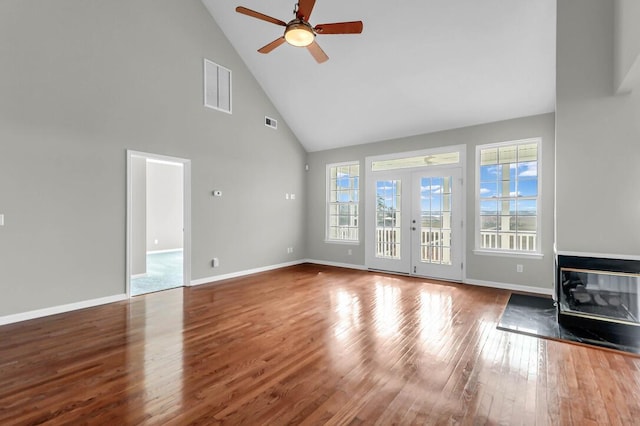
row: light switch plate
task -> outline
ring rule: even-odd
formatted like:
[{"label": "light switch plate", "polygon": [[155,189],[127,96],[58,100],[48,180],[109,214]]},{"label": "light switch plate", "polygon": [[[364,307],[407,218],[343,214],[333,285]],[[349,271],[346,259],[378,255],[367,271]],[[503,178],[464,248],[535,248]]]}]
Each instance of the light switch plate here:
[{"label": "light switch plate", "polygon": [[4,226],[4,214],[0,214],[0,226]]}]

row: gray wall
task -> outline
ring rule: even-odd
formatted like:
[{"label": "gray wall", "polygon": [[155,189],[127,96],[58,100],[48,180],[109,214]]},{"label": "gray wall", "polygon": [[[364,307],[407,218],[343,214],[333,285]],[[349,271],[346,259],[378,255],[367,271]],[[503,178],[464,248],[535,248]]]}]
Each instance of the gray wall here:
[{"label": "gray wall", "polygon": [[132,202],[131,211],[132,218],[131,253],[131,275],[138,275],[146,273],[146,221],[147,208],[146,191],[146,158],[132,156],[131,159],[131,198]]},{"label": "gray wall", "polygon": [[637,24],[640,17],[640,1],[636,0],[615,0],[615,30],[614,38],[615,48],[614,52],[615,56],[615,87],[617,91],[622,87],[622,91],[626,91],[630,90],[639,83],[640,65],[640,25]]},{"label": "gray wall", "polygon": [[[126,149],[192,159],[192,276],[193,280],[304,258],[304,176],[305,152],[199,0],[55,0],[3,0],[0,5],[0,211],[6,215],[6,226],[0,228],[0,316],[125,293]],[[202,84],[203,57],[233,70],[233,115],[203,108]],[[278,132],[263,126],[265,114],[280,120]],[[224,191],[221,199],[210,196],[213,188]],[[284,200],[285,192],[296,192],[297,200]],[[220,268],[211,268],[210,259],[220,257]],[[285,251],[290,245],[296,248],[292,255]]]},{"label": "gray wall", "polygon": [[596,0],[558,0],[557,61],[557,132],[556,136],[557,188],[557,250],[624,255],[640,255],[640,203],[639,198],[640,168],[637,163],[640,156],[640,87],[627,95],[614,96],[614,76],[615,2]]},{"label": "gray wall", "polygon": [[[339,149],[309,153],[308,158],[310,169],[307,182],[308,206],[308,254],[310,259],[364,266],[366,239],[357,246],[325,243],[325,218],[326,164],[354,160],[361,161],[361,189],[365,187],[364,159],[368,156],[462,144],[467,144],[467,158],[466,203],[467,207],[466,226],[466,275],[468,279],[492,282],[515,284],[550,289],[553,284],[553,246],[554,178],[554,113],[464,128],[394,140]],[[534,259],[475,255],[473,251],[475,240],[475,145],[523,139],[532,137],[542,137],[542,228],[541,232],[543,260]],[[364,235],[364,200],[360,199],[360,235]],[[524,264],[524,273],[516,273],[516,264]],[[348,256],[349,248],[353,254]]]},{"label": "gray wall", "polygon": [[146,247],[147,251],[153,251],[177,249],[183,248],[183,169],[182,165],[163,164],[147,161],[146,191],[146,205]]}]

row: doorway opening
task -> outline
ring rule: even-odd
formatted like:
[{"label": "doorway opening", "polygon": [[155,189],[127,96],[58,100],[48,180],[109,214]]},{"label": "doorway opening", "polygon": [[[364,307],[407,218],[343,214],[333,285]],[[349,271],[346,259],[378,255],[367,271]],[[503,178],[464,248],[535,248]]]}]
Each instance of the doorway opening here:
[{"label": "doorway opening", "polygon": [[128,296],[134,296],[189,285],[190,277],[190,160],[147,153],[127,151],[127,274],[126,281]]},{"label": "doorway opening", "polygon": [[365,258],[367,268],[390,272],[456,281],[462,281],[464,274],[464,251],[465,247],[464,228],[465,207],[464,200],[464,161],[465,145],[366,158],[365,232],[366,236]]}]

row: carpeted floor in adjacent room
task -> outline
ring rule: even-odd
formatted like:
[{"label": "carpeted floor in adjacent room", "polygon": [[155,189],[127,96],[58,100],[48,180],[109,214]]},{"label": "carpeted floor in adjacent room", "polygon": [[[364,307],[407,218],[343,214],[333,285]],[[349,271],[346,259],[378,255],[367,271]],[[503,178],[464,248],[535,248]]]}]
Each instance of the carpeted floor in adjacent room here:
[{"label": "carpeted floor in adjacent room", "polygon": [[131,279],[131,292],[132,296],[183,286],[183,250],[175,250],[175,251],[156,253],[147,253],[147,272],[144,276],[136,277]]}]

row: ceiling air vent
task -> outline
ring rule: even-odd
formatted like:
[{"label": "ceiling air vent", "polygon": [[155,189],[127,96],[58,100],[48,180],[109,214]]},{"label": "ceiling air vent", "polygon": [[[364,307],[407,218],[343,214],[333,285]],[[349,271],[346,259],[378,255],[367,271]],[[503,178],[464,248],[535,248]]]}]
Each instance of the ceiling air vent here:
[{"label": "ceiling air vent", "polygon": [[277,129],[277,120],[274,119],[269,117],[265,116],[265,126],[275,129]]}]

